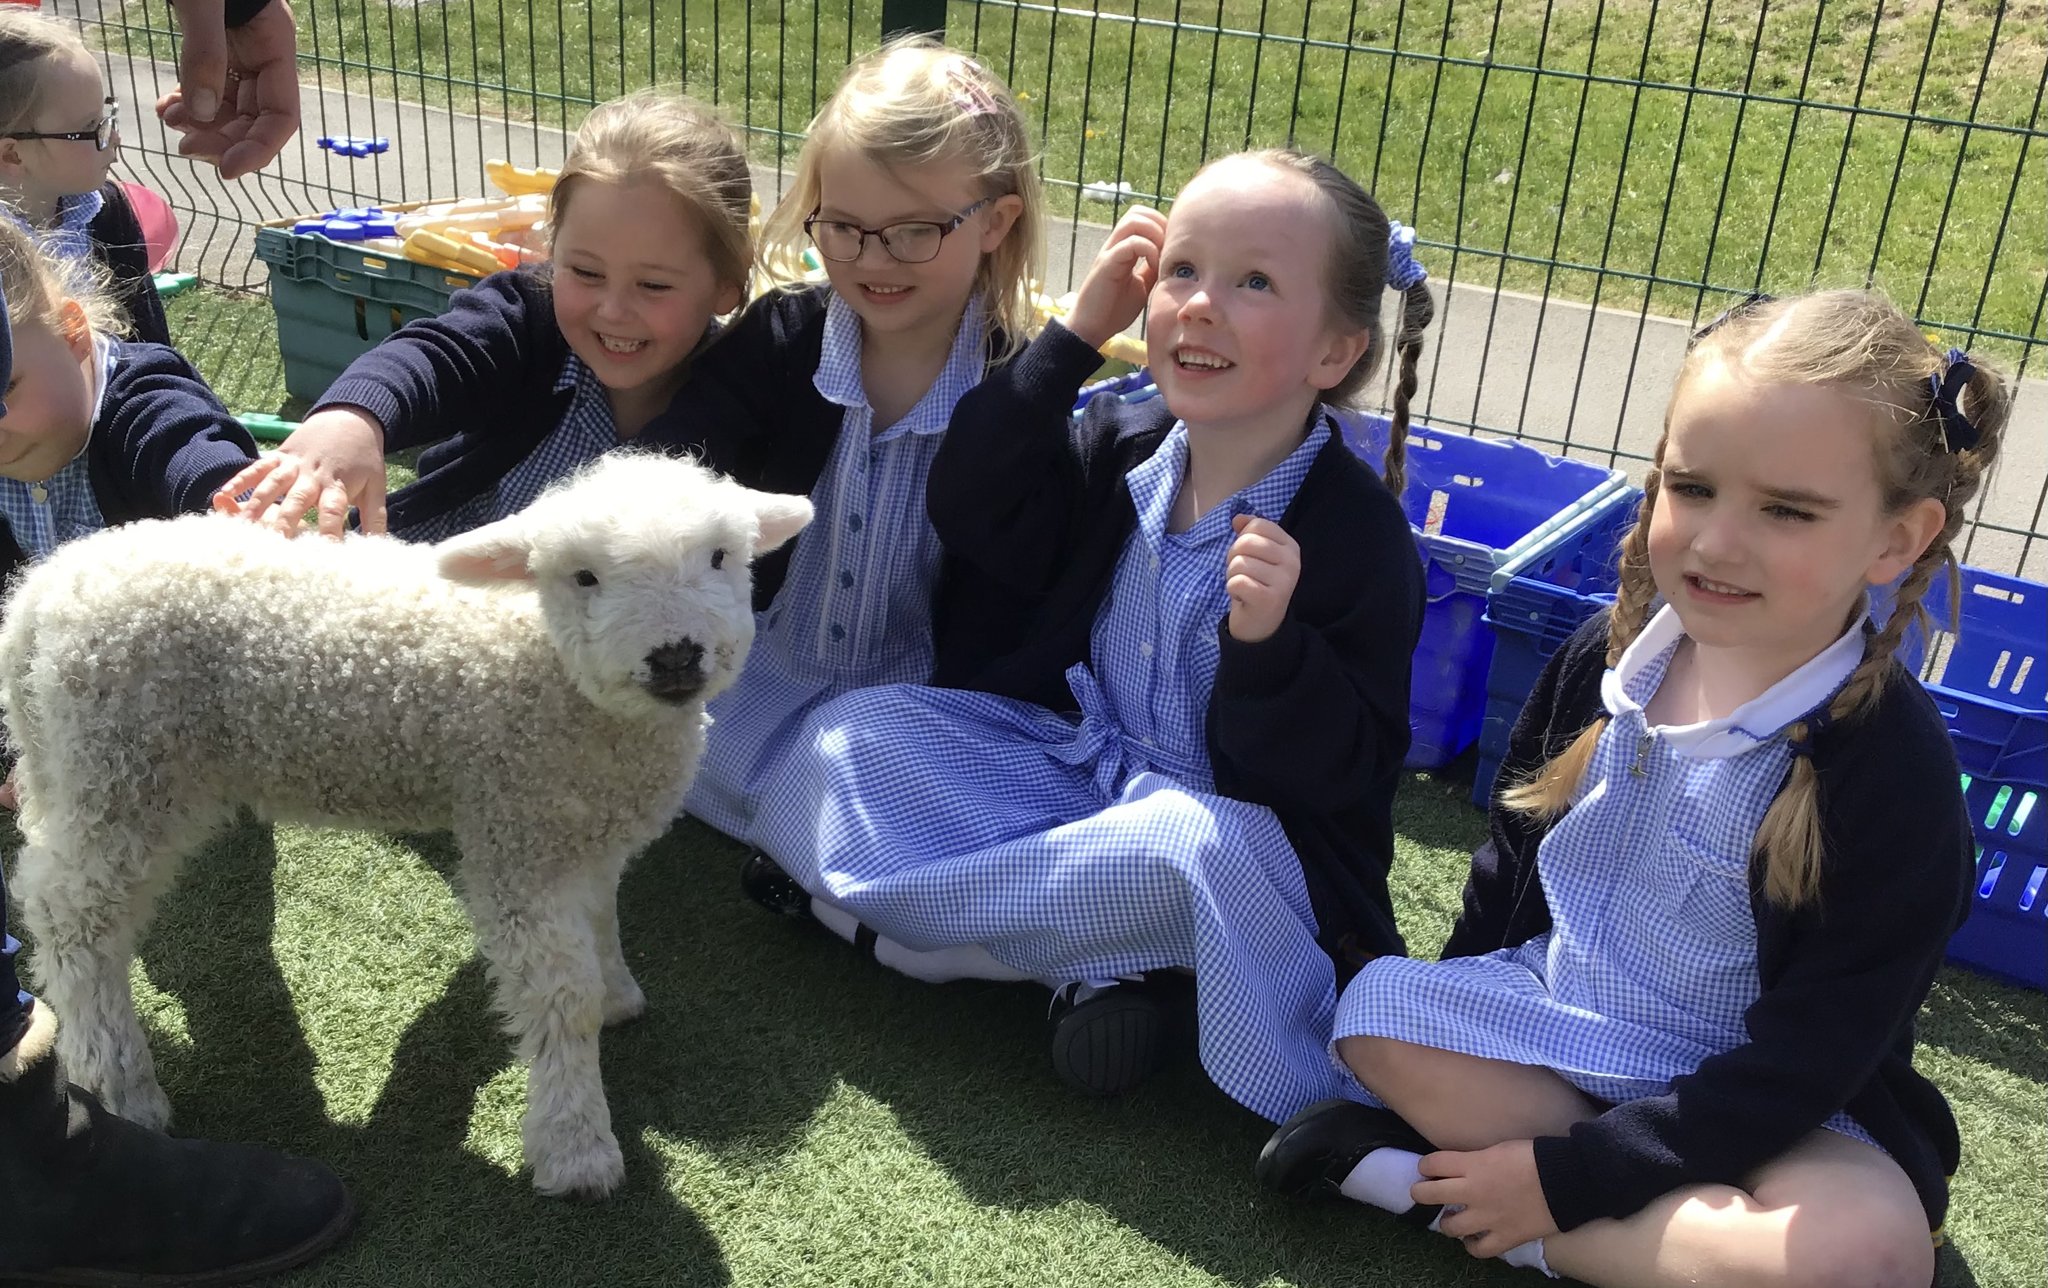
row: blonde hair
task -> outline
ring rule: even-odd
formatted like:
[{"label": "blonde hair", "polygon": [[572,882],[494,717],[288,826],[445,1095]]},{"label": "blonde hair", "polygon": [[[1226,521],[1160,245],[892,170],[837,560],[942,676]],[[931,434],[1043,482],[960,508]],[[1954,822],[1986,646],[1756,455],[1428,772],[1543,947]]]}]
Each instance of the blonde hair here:
[{"label": "blonde hair", "polygon": [[718,283],[745,288],[754,258],[749,224],[752,204],[751,174],[736,135],[716,114],[685,96],[649,88],[600,105],[590,113],[577,133],[549,199],[548,232],[551,241],[558,236],[575,193],[590,181],[622,186],[636,182],[655,182],[681,202],[696,225]]},{"label": "blonde hair", "polygon": [[64,328],[64,307],[67,301],[77,302],[90,328],[98,334],[123,335],[131,328],[127,312],[115,300],[107,271],[91,258],[73,259],[45,251],[39,242],[8,218],[0,218],[0,290],[4,290],[8,325],[17,328],[33,324],[61,333]]},{"label": "blonde hair", "polygon": [[887,170],[963,163],[977,174],[982,198],[1018,195],[1023,206],[999,247],[983,256],[974,287],[985,299],[987,325],[1004,336],[1004,350],[989,357],[998,362],[1021,349],[1036,320],[1034,277],[1043,254],[1044,202],[1025,118],[1007,86],[981,63],[924,35],[895,39],[849,66],[830,99],[810,124],[791,187],[763,227],[763,261],[781,287],[802,285],[801,257],[807,243],[802,224],[821,204],[821,161],[830,149],[851,149]]},{"label": "blonde hair", "polygon": [[[1836,289],[1736,310],[1698,339],[1681,368],[1671,402],[1701,370],[1716,364],[1760,384],[1817,386],[1839,390],[1869,407],[1874,459],[1886,512],[1895,514],[1926,498],[1942,502],[1944,525],[1904,576],[1885,626],[1868,637],[1860,663],[1816,720],[1793,723],[1786,734],[1797,749],[1824,726],[1855,720],[1873,707],[1895,671],[1891,660],[1910,629],[1926,626],[1925,595],[1937,571],[1949,571],[1951,622],[1957,621],[1960,582],[1953,547],[1967,508],[1998,454],[2013,396],[2005,379],[1978,362],[1955,402],[1977,432],[1976,442],[1952,451],[1931,384],[1945,373],[1948,362],[1900,309],[1875,292]],[[1751,855],[1765,864],[1765,895],[1778,906],[1796,908],[1819,895],[1822,849],[1817,774],[1810,753],[1796,752],[1789,777],[1758,829]],[[1623,542],[1617,598],[1610,620],[1607,661],[1613,667],[1646,624],[1656,596],[1647,549],[1672,414],[1667,406],[1665,432],[1656,449],[1637,521]],[[1607,722],[1604,716],[1583,731],[1569,748],[1499,797],[1502,807],[1536,817],[1556,817],[1570,807]]]},{"label": "blonde hair", "polygon": [[[1321,401],[1332,406],[1350,407],[1371,379],[1382,357],[1381,300],[1388,285],[1390,220],[1373,197],[1329,161],[1292,149],[1265,149],[1241,155],[1309,179],[1330,204],[1334,217],[1325,291],[1331,310],[1347,326],[1366,332],[1370,343],[1341,382],[1326,392]],[[1402,291],[1402,316],[1395,343],[1401,358],[1382,473],[1387,486],[1398,499],[1405,487],[1405,441],[1410,421],[1410,403],[1417,384],[1423,332],[1434,317],[1434,299],[1424,283],[1419,280]]]},{"label": "blonde hair", "polygon": [[0,135],[30,129],[55,55],[74,54],[90,57],[90,52],[75,28],[53,17],[12,5],[0,5]]}]

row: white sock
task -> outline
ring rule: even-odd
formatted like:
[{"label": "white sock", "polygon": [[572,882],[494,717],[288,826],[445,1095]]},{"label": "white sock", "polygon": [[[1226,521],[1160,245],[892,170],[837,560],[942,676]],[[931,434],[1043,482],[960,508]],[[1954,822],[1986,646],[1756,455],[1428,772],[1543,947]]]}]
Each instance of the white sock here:
[{"label": "white sock", "polygon": [[858,919],[845,910],[819,897],[812,897],[810,904],[811,913],[820,923],[849,943],[855,942],[859,924]]},{"label": "white sock", "polygon": [[995,958],[979,945],[961,945],[929,951],[914,950],[885,936],[878,936],[873,954],[881,964],[923,982],[937,984],[963,980],[980,980],[1002,982],[1017,982],[1036,978],[1028,973],[1011,968]]},{"label": "white sock", "polygon": [[1392,1147],[1380,1147],[1366,1154],[1340,1185],[1340,1193],[1354,1201],[1378,1207],[1398,1215],[1409,1211],[1415,1205],[1411,1195],[1412,1186],[1423,1179],[1419,1169],[1420,1154]]},{"label": "white sock", "polygon": [[1547,1264],[1543,1250],[1543,1240],[1535,1239],[1516,1246],[1501,1254],[1498,1259],[1513,1266],[1538,1270],[1548,1277],[1554,1279],[1559,1277]]}]

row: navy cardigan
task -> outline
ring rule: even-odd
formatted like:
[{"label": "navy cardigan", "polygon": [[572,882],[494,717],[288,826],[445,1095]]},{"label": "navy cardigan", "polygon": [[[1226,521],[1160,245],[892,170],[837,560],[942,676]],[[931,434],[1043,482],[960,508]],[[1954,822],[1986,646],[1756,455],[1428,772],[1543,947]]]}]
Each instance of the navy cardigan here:
[{"label": "navy cardigan", "polygon": [[[1819,900],[1789,912],[1764,898],[1762,865],[1752,864],[1750,882],[1762,992],[1744,1016],[1750,1042],[1709,1058],[1664,1095],[1628,1102],[1534,1145],[1544,1195],[1561,1231],[1598,1217],[1622,1218],[1681,1185],[1736,1184],[1840,1111],[1846,1111],[1900,1164],[1921,1198],[1932,1228],[1942,1222],[1960,1149],[1956,1123],[1942,1094],[1912,1067],[1915,1015],[1927,996],[1949,937],[1968,913],[1975,852],[1953,750],[1932,699],[1896,661],[1882,697],[1865,717],[1826,728],[1814,739],[1825,849]],[[1462,914],[1443,950],[1444,957],[1475,955],[1521,944],[1551,925],[1538,875],[1537,850],[1550,825],[1494,807],[1489,841],[1473,858]],[[1604,613],[1582,627],[1550,660],[1516,723],[1500,776],[1503,784],[1527,776],[1567,746],[1601,714],[1608,620]]]},{"label": "navy cardigan", "polygon": [[[1298,854],[1325,948],[1346,968],[1361,957],[1403,951],[1386,882],[1392,855],[1391,806],[1409,740],[1409,676],[1423,608],[1423,578],[1402,507],[1336,434],[1315,460],[1280,524],[1301,545],[1301,575],[1285,620],[1273,637],[1253,645],[1235,640],[1218,620],[1221,653],[1207,720],[1207,748],[1220,793],[1273,808]],[[1137,516],[1124,476],[1155,452],[1175,422],[1160,399],[1132,405],[1098,397],[1075,424],[1070,415],[1076,391],[1100,363],[1094,350],[1055,321],[1011,366],[992,374],[959,402],[930,474],[927,506],[948,552],[975,572],[943,584],[936,623],[940,647],[936,683],[991,692],[1068,712],[1078,707],[1063,677],[1068,667],[1089,658],[1091,630]]]},{"label": "navy cardigan", "polygon": [[[166,346],[117,341],[114,364],[86,450],[88,474],[99,509],[110,527],[141,519],[205,512],[216,489],[256,458],[256,444],[181,355]],[[0,585],[13,577],[28,562],[4,518],[0,518]]]}]

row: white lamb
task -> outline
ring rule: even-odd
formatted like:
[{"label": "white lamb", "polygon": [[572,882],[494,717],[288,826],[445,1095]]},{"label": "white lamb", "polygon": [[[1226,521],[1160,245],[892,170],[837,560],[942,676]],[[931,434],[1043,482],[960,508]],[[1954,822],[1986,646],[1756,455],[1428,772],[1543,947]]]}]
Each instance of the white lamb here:
[{"label": "white lamb", "polygon": [[625,863],[665,831],[685,796],[705,739],[704,703],[734,681],[753,638],[749,560],[789,540],[812,516],[806,499],[753,492],[683,459],[613,454],[545,493],[525,513],[429,548],[376,538],[290,540],[246,523],[212,516],[138,523],[70,543],[17,583],[0,627],[0,697],[18,764],[21,833],[18,890],[42,991],[65,1020],[58,1042],[72,1077],[125,1117],[159,1127],[170,1117],[129,991],[132,953],[180,860],[246,805],[265,818],[407,830],[451,829],[462,853],[457,882],[520,1058],[531,1066],[523,1145],[541,1193],[599,1196],[616,1188],[625,1170],[600,1079],[598,1030],[645,1008],[618,943],[616,891]]}]

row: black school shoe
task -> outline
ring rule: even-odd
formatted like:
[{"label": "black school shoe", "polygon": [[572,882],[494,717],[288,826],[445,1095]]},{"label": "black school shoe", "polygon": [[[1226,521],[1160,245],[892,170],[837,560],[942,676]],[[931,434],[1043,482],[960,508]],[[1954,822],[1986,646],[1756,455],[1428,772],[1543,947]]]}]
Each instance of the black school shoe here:
[{"label": "black school shoe", "polygon": [[[1262,1149],[1256,1165],[1256,1176],[1262,1187],[1297,1201],[1341,1197],[1340,1185],[1365,1156],[1378,1148],[1391,1147],[1421,1154],[1434,1153],[1434,1147],[1402,1119],[1389,1110],[1342,1099],[1330,1099],[1310,1105],[1280,1126]],[[1401,1219],[1426,1228],[1441,1211],[1441,1205],[1415,1205]]]},{"label": "black school shoe", "polygon": [[740,875],[741,887],[746,896],[770,912],[801,920],[813,920],[810,894],[773,860],[763,853],[755,853],[743,865]]},{"label": "black school shoe", "polygon": [[1161,972],[1140,980],[1117,983],[1077,1003],[1078,984],[1068,984],[1055,993],[1048,1021],[1051,1066],[1063,1082],[1081,1093],[1102,1098],[1125,1094],[1159,1072],[1175,1052],[1192,1045],[1195,1026],[1194,979],[1178,972]]},{"label": "black school shoe", "polygon": [[340,1240],[354,1223],[353,1202],[339,1178],[323,1164],[249,1146],[172,1138],[109,1114],[92,1094],[70,1085],[53,1050],[27,1060],[15,1081],[0,1083],[0,1280],[66,1285],[181,1286],[225,1284],[278,1273],[310,1260]]}]

